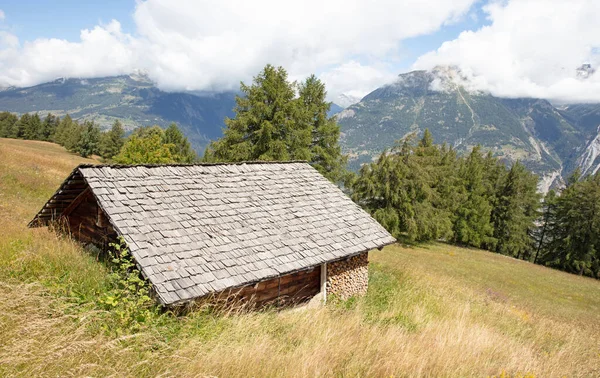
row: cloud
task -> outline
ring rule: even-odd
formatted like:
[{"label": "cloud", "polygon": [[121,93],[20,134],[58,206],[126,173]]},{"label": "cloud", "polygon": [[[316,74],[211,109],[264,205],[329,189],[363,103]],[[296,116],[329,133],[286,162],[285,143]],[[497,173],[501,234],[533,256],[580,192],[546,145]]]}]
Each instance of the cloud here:
[{"label": "cloud", "polygon": [[[0,85],[29,86],[59,77],[89,77],[120,74],[142,69],[164,90],[218,90],[238,88],[240,80],[248,81],[267,63],[284,66],[292,77],[301,77],[313,73],[321,74],[324,79],[363,94],[370,83],[376,84],[390,75],[384,63],[398,55],[399,43],[404,39],[435,32],[443,25],[454,22],[467,14],[475,0],[404,0],[381,0],[376,3],[357,0],[309,0],[284,4],[277,0],[246,1],[242,0],[225,0],[217,2],[206,0],[150,0],[138,2],[133,16],[136,26],[134,35],[123,33],[117,21],[82,31],[80,40],[75,42],[53,39],[39,39],[29,42],[0,45]],[[368,62],[369,68],[355,62]],[[358,83],[356,87],[350,86],[351,80]]]},{"label": "cloud", "polygon": [[80,34],[80,41],[75,43],[60,39],[38,39],[32,42],[26,42],[21,47],[17,38],[9,33],[4,37],[6,48],[0,50],[0,84],[5,84],[19,86],[29,86],[60,77],[94,77],[130,73],[136,61],[135,51],[131,48],[133,43],[131,38],[121,32],[120,24],[115,20],[111,23],[88,30],[82,30]]},{"label": "cloud", "polygon": [[363,65],[355,60],[342,64],[324,72],[318,77],[325,82],[329,97],[337,104],[343,106],[347,106],[358,101],[375,88],[394,80],[397,75],[388,67],[384,65]]},{"label": "cloud", "polygon": [[527,97],[544,98],[558,102],[600,102],[600,72],[595,73],[584,79],[577,76],[576,69],[584,63],[590,63],[593,67],[600,68],[600,30],[598,26],[598,16],[600,12],[600,3],[596,0],[513,0],[506,2],[493,2],[483,7],[491,23],[478,30],[462,32],[457,39],[443,43],[441,47],[420,57],[414,65],[414,69],[430,69],[438,65],[457,65],[468,79],[465,83],[470,89],[490,92],[496,96],[509,97]]},{"label": "cloud", "polygon": [[4,11],[0,9],[0,21],[3,21],[5,19],[5,15]]}]

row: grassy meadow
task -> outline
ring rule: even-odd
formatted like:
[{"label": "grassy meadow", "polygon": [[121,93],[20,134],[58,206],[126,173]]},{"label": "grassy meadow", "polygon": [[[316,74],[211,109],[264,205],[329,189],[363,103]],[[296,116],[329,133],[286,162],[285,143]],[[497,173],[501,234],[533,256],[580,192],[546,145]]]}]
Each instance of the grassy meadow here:
[{"label": "grassy meadow", "polygon": [[600,377],[600,282],[483,251],[438,244],[415,247],[392,246],[370,253],[370,283],[368,296],[313,309],[222,314],[201,309],[184,317],[166,312],[155,312],[139,325],[123,327],[117,316],[100,304],[98,298],[110,288],[106,267],[78,244],[42,228],[29,230],[26,225],[77,163],[94,161],[73,156],[57,145],[44,142],[0,139],[0,376],[145,376],[295,377],[314,376],[555,377]]}]

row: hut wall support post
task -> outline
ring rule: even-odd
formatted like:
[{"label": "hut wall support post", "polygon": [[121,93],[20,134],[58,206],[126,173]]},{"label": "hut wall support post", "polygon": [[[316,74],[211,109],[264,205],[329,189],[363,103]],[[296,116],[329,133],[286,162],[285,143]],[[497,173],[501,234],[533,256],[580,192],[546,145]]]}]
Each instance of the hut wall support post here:
[{"label": "hut wall support post", "polygon": [[322,299],[323,303],[326,303],[327,295],[327,288],[326,290],[327,282],[327,263],[323,263],[321,266],[321,278],[320,276],[321,284],[321,289]]}]

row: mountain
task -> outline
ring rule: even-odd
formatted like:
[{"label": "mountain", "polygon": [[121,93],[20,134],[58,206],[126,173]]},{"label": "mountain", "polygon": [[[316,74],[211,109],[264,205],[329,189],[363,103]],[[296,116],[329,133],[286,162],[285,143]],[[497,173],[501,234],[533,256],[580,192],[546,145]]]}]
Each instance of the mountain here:
[{"label": "mountain", "polygon": [[95,120],[103,129],[109,128],[115,119],[120,119],[128,131],[138,126],[155,125],[166,126],[172,122],[176,122],[190,141],[197,152],[202,153],[208,142],[221,136],[224,125],[223,119],[227,116],[232,117],[235,103],[235,93],[230,92],[221,94],[173,93],[161,91],[145,75],[127,75],[123,76],[89,79],[61,79],[27,88],[5,88],[0,91],[0,109],[18,113],[39,112],[42,116],[48,112],[62,116],[68,113],[74,118]]},{"label": "mountain", "polygon": [[336,97],[335,102],[341,106],[341,107],[345,108],[349,106],[359,102],[361,99],[361,97],[349,94],[341,94]]},{"label": "mountain", "polygon": [[553,184],[557,184],[578,165],[589,164],[588,172],[600,166],[600,138],[597,133],[600,122],[600,105],[575,105],[558,108],[545,100],[535,99],[508,99],[495,97],[489,94],[470,91],[465,88],[465,79],[458,70],[450,67],[439,67],[430,71],[415,71],[400,75],[395,82],[377,89],[366,96],[358,103],[350,106],[338,114],[344,149],[350,156],[351,167],[356,169],[362,163],[372,161],[385,149],[393,145],[395,141],[412,133],[421,134],[425,128],[430,129],[437,143],[446,143],[461,152],[469,151],[474,146],[479,144],[507,162],[519,160],[541,176],[540,189],[545,191]]},{"label": "mountain", "polygon": [[342,106],[338,105],[335,103],[331,103],[331,105],[328,115],[330,117],[339,113],[345,109]]}]

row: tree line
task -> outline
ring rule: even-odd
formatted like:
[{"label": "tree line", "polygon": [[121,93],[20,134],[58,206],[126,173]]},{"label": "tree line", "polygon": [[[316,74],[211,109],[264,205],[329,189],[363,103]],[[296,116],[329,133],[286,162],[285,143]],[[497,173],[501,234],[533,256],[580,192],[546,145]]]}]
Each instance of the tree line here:
[{"label": "tree line", "polygon": [[103,132],[95,122],[88,120],[81,122],[73,119],[67,114],[62,119],[50,113],[42,120],[38,114],[23,114],[19,117],[9,112],[0,112],[0,137],[54,142],[83,157],[98,155],[106,162],[125,164],[136,164],[147,163],[151,164],[168,163],[192,163],[199,159],[189,142],[174,122],[164,130],[158,126],[141,127],[137,128],[127,137],[122,124],[119,120],[115,120],[110,130]]}]

